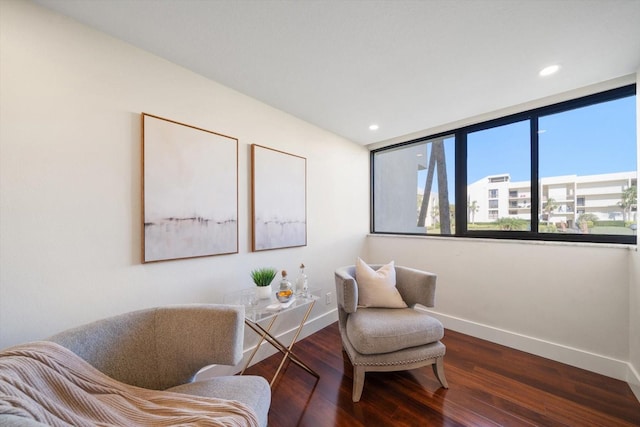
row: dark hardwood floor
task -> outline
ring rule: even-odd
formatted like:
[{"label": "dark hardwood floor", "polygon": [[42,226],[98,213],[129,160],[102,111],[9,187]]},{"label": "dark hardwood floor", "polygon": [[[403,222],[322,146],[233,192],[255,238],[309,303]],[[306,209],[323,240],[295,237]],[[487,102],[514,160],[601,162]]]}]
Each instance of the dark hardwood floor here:
[{"label": "dark hardwood floor", "polygon": [[[309,427],[350,426],[551,426],[640,426],[640,405],[626,383],[448,330],[443,341],[446,345],[445,371],[449,386],[449,390],[441,389],[430,367],[395,373],[367,373],[361,402],[351,402],[352,369],[347,357],[342,351],[337,322],[295,344],[294,352],[321,376],[319,380],[289,361],[273,386],[269,423],[270,427],[304,426]],[[281,359],[279,353],[249,368],[246,374],[263,375],[270,381]]]}]

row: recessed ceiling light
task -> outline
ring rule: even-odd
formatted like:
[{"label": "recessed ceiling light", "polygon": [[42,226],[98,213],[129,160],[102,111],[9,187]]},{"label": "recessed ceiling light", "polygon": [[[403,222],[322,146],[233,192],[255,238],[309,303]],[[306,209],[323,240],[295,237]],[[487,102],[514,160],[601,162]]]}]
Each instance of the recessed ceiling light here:
[{"label": "recessed ceiling light", "polygon": [[375,124],[371,124],[369,127],[370,130],[375,131],[379,129],[379,125]]},{"label": "recessed ceiling light", "polygon": [[556,64],[555,65],[551,65],[546,67],[542,69],[539,73],[540,76],[543,77],[549,76],[556,73],[560,68],[560,66]]}]

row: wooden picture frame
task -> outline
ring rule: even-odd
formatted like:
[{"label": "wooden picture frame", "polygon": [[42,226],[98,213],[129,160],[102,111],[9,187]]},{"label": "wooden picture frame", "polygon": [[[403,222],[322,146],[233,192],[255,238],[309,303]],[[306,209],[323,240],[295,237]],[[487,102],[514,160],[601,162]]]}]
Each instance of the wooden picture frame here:
[{"label": "wooden picture frame", "polygon": [[238,253],[238,139],[149,114],[142,113],[143,179],[143,262],[148,262]]},{"label": "wooden picture frame", "polygon": [[306,223],[306,158],[258,145],[252,144],[251,149],[252,237],[252,251],[258,251],[301,246],[306,246],[307,242]]}]

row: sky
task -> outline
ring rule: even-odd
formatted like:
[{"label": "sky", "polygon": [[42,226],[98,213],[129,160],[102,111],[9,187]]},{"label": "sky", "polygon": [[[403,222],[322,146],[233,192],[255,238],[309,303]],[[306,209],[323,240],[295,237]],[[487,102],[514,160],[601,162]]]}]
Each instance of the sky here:
[{"label": "sky", "polygon": [[[633,171],[637,170],[636,105],[636,97],[632,96],[612,101],[541,117],[539,123],[539,168],[540,177],[547,177],[567,175],[587,175]],[[468,134],[467,155],[467,182],[472,183],[487,176],[509,173],[511,181],[530,181],[530,172],[529,120],[520,122]],[[454,137],[445,140],[445,152],[450,193],[452,201],[455,186],[454,167],[455,154]],[[420,192],[424,186],[426,171],[421,171],[418,176],[418,186]],[[437,180],[435,176],[432,191],[437,192]]]},{"label": "sky", "polygon": [[[587,175],[633,171],[637,169],[636,160],[636,129],[635,96],[547,116],[541,117],[539,123],[539,173],[541,177],[548,177],[566,175]],[[529,122],[525,121],[500,127],[473,133],[468,136],[468,184],[489,175],[509,173],[512,181],[530,181]]]}]

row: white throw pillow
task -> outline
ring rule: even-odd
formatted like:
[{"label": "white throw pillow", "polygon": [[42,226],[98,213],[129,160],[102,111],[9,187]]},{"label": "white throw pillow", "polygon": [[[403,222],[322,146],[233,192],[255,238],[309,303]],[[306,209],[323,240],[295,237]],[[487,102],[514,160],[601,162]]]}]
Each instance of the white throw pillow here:
[{"label": "white throw pillow", "polygon": [[355,277],[358,287],[358,305],[362,307],[401,308],[406,308],[407,306],[396,287],[396,280],[394,260],[375,271],[361,259],[359,257],[356,262]]}]

